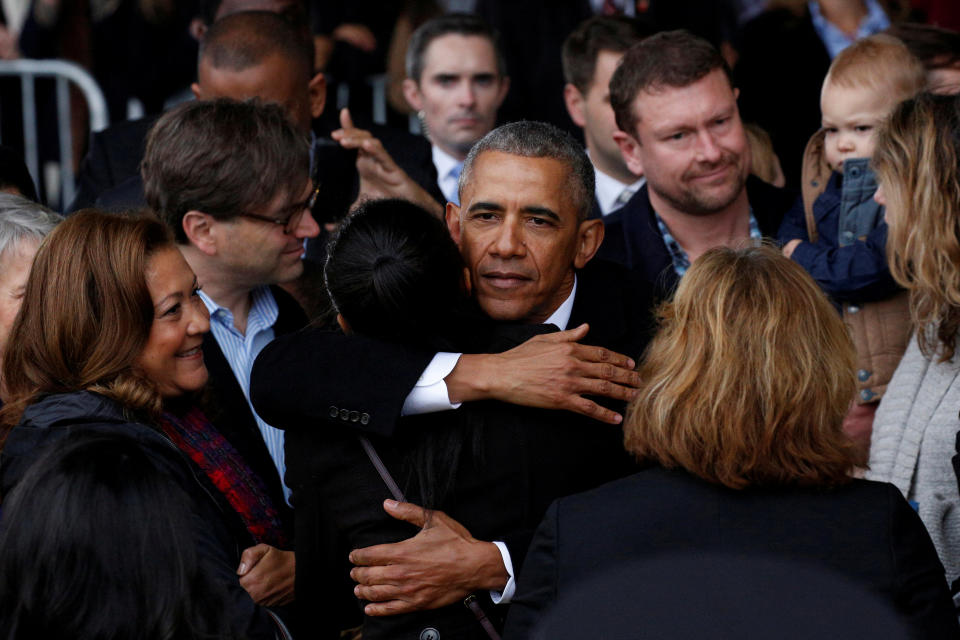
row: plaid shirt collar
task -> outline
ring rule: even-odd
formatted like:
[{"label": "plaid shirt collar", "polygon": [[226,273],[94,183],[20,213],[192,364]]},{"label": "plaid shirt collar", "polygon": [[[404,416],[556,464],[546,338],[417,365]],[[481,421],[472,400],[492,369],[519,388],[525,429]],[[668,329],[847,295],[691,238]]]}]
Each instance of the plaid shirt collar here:
[{"label": "plaid shirt collar", "polygon": [[[655,211],[654,214],[664,243],[671,257],[674,269],[679,277],[683,277],[690,265],[690,261],[688,255],[680,246],[661,217]],[[751,207],[749,214],[749,226],[750,238],[754,240],[761,240],[763,237]]]}]

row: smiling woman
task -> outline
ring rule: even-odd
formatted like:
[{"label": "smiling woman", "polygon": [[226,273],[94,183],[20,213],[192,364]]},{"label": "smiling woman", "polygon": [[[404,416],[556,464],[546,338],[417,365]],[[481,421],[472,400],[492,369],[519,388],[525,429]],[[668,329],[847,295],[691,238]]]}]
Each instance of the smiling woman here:
[{"label": "smiling woman", "polygon": [[[273,638],[277,628],[270,614],[257,606],[237,581],[238,549],[249,548],[242,558],[250,567],[269,555],[261,566],[281,566],[274,576],[277,585],[292,584],[292,554],[275,549],[285,542],[276,509],[271,505],[262,482],[194,405],[208,378],[201,347],[209,325],[207,310],[198,297],[196,278],[176,248],[168,229],[150,214],[116,216],[88,208],[65,220],[38,249],[2,364],[8,403],[0,413],[0,496],[4,497],[20,482],[30,465],[54,445],[75,433],[123,434],[143,444],[147,457],[157,450],[178,451],[194,466],[179,479],[190,491],[189,510],[197,516],[191,534],[206,575],[230,593],[230,604],[224,612],[237,636]],[[163,518],[162,505],[146,504],[145,509]]]}]

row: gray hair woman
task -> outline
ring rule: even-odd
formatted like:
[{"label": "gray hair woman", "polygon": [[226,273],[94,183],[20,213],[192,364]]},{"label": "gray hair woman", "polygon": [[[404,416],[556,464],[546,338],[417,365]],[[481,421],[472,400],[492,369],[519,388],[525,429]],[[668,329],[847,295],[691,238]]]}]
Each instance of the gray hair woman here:
[{"label": "gray hair woman", "polygon": [[41,241],[62,219],[62,217],[43,206],[20,196],[7,193],[0,193],[0,356],[2,356],[11,327],[19,309],[25,285],[29,275],[34,256]]}]

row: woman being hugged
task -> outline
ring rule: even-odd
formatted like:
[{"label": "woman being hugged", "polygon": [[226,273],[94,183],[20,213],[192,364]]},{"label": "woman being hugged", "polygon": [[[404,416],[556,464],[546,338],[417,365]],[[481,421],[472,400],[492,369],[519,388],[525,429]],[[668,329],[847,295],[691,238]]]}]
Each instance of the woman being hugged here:
[{"label": "woman being hugged", "polygon": [[910,310],[916,333],[888,386],[888,392],[878,409],[870,452],[868,478],[894,483],[916,507],[933,540],[950,581],[960,578],[960,495],[951,462],[960,421],[960,356],[957,352],[960,323],[960,105],[954,97],[924,94],[900,104],[880,132],[873,162],[879,185],[875,198],[886,206],[886,220],[889,227],[887,250],[891,273],[910,293]]},{"label": "woman being hugged", "polygon": [[[56,228],[38,249],[19,313],[12,329],[2,365],[6,404],[0,414],[0,500],[23,478],[28,467],[52,445],[77,432],[123,434],[143,443],[145,452],[160,447],[176,453],[175,464],[158,459],[158,466],[191,489],[194,543],[208,573],[230,592],[230,623],[237,635],[272,638],[278,628],[268,611],[258,608],[237,581],[238,552],[279,523],[275,510],[261,500],[237,501],[234,494],[259,496],[257,481],[231,452],[219,450],[217,461],[190,433],[206,424],[193,405],[192,398],[208,381],[201,346],[210,319],[199,296],[197,279],[178,251],[166,227],[150,216],[118,216],[87,209],[74,215]],[[235,481],[231,491],[214,480],[223,475]],[[218,434],[203,430],[202,438],[212,443]],[[249,511],[237,506],[251,503]],[[194,457],[198,450],[208,456]]]}]

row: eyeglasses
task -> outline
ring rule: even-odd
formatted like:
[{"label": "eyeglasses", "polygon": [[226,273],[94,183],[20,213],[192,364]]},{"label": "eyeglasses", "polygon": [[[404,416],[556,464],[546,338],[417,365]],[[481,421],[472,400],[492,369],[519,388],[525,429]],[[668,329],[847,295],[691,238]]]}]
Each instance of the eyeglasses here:
[{"label": "eyeglasses", "polygon": [[239,216],[253,219],[277,225],[283,227],[283,232],[288,235],[292,234],[298,226],[303,217],[306,212],[312,210],[316,203],[320,190],[320,185],[317,184],[310,195],[305,201],[291,205],[285,209],[293,212],[287,217],[274,217],[251,213],[241,213]]}]

